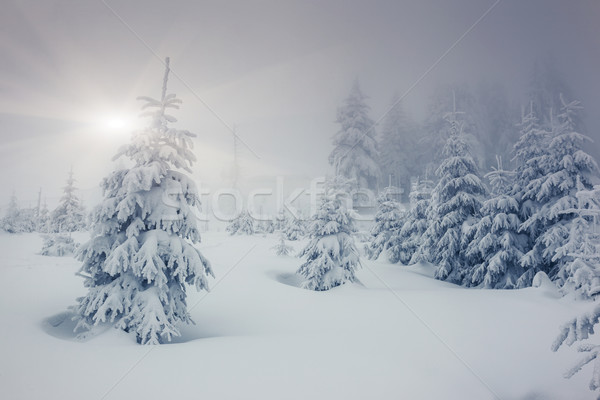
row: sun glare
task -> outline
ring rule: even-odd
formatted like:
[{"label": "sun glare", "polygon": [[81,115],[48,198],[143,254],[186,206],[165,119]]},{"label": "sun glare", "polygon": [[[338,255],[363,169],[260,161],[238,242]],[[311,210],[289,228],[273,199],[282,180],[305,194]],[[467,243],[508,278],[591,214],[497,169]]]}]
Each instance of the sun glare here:
[{"label": "sun glare", "polygon": [[112,116],[104,119],[103,124],[103,128],[104,128],[110,131],[119,132],[128,131],[131,127],[131,121],[122,117],[118,117]]},{"label": "sun glare", "polygon": [[122,114],[101,114],[95,118],[91,118],[91,132],[102,137],[112,137],[119,140],[127,137],[131,132],[137,128],[136,123],[136,119]]}]

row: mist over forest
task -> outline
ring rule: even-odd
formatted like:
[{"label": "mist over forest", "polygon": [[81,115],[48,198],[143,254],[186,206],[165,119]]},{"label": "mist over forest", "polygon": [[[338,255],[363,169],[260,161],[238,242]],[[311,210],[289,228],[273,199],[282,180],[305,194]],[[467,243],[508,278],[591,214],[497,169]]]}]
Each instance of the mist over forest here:
[{"label": "mist over forest", "polygon": [[[164,57],[171,56],[174,75],[171,86],[185,104],[177,115],[180,124],[198,135],[194,176],[208,187],[230,186],[234,179],[234,145],[230,129],[234,127],[243,144],[237,149],[241,170],[240,183],[250,187],[274,181],[274,176],[286,176],[292,187],[333,172],[328,160],[337,126],[335,113],[349,93],[354,81],[358,81],[376,125],[376,140],[381,141],[384,118],[396,95],[401,97],[400,105],[409,125],[403,146],[413,157],[400,162],[414,176],[423,176],[436,153],[423,154],[437,146],[431,142],[452,102],[451,93],[455,93],[458,110],[466,113],[480,166],[485,173],[495,164],[495,154],[502,155],[505,165],[510,167],[510,147],[515,141],[522,112],[532,100],[537,115],[544,120],[560,110],[558,96],[581,101],[580,130],[595,140],[588,150],[596,156],[600,118],[599,81],[593,78],[600,64],[600,47],[595,30],[599,7],[593,2],[532,1],[528,2],[433,1],[400,3],[394,1],[303,3],[293,2],[235,3],[143,2],[94,3],[9,1],[1,17],[6,34],[1,45],[5,56],[0,63],[0,125],[3,142],[2,161],[11,172],[1,176],[0,205],[6,206],[13,190],[26,206],[35,206],[40,188],[51,207],[58,202],[65,177],[72,166],[84,199],[90,207],[100,197],[98,183],[112,168],[110,160],[120,146],[128,142],[131,131],[140,127],[138,96],[160,92],[155,77],[160,76]],[[53,173],[34,165],[53,165]],[[383,171],[382,182],[388,181],[390,171]],[[412,152],[415,140],[421,148]]]}]

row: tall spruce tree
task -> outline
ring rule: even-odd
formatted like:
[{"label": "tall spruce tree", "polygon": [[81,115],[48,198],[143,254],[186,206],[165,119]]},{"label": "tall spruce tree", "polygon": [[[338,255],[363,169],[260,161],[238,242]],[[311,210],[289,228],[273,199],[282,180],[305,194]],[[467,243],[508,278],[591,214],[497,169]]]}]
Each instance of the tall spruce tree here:
[{"label": "tall spruce tree", "polygon": [[[427,168],[436,171],[444,157],[444,150],[447,140],[451,133],[452,126],[447,122],[448,110],[460,110],[460,121],[463,132],[463,138],[468,144],[472,157],[479,167],[485,158],[484,150],[481,141],[482,125],[477,117],[479,113],[478,109],[477,100],[467,85],[445,85],[437,87],[428,104],[427,114],[423,126],[424,131],[419,143],[422,155],[418,158],[422,159],[421,163],[427,162]],[[421,169],[426,169],[424,164]]]},{"label": "tall spruce tree", "polygon": [[[534,277],[542,266],[537,261],[539,248],[534,246],[542,228],[541,221],[529,219],[540,210],[541,205],[537,198],[537,187],[529,185],[534,181],[538,181],[546,173],[543,161],[547,155],[550,132],[540,126],[533,107],[533,102],[529,102],[529,112],[523,116],[519,125],[520,137],[513,147],[514,156],[513,161],[516,165],[514,184],[510,194],[519,202],[519,217],[522,222],[518,230],[527,235],[526,254],[521,258],[520,263],[524,268],[523,273],[517,282],[517,287],[530,287]],[[522,223],[528,221],[527,225]]]},{"label": "tall spruce tree", "polygon": [[[561,96],[565,96],[568,98],[573,98],[573,93],[566,76],[556,67],[560,64],[550,56],[536,59],[532,67],[529,82],[528,94],[532,102],[533,110],[540,120],[543,125],[547,125],[551,124],[553,118],[552,111],[557,112],[563,107]],[[576,116],[575,127],[581,129],[581,116]]]},{"label": "tall spruce tree", "polygon": [[409,195],[411,207],[406,213],[401,229],[395,232],[390,239],[390,244],[388,248],[388,252],[391,262],[400,262],[405,265],[412,264],[422,261],[417,253],[422,240],[422,237],[428,227],[427,210],[430,204],[431,194],[433,187],[433,183],[427,179],[422,180],[417,180]]},{"label": "tall spruce tree", "polygon": [[519,278],[523,273],[523,267],[518,263],[526,250],[527,240],[526,236],[519,233],[520,221],[518,214],[519,209],[518,202],[508,193],[511,188],[514,175],[511,171],[504,171],[500,157],[498,157],[498,167],[484,177],[489,178],[492,191],[492,197],[484,202],[481,211],[481,218],[478,222],[467,229],[465,241],[467,242],[467,263],[471,268],[465,280],[465,285],[497,289],[510,289],[515,288]]},{"label": "tall spruce tree", "polygon": [[194,245],[201,240],[194,211],[200,205],[198,192],[193,180],[178,170],[189,171],[196,158],[192,152],[194,134],[188,131],[176,129],[169,125],[177,120],[167,113],[167,109],[178,109],[181,102],[174,94],[167,94],[167,83],[169,72],[169,61],[167,57],[161,97],[157,100],[149,97],[140,97],[145,103],[142,108],[151,120],[146,128],[135,132],[130,143],[122,148],[115,158],[125,156],[132,161],[133,167],[116,170],[103,180],[104,199],[94,212],[93,238],[81,248],[79,258],[83,263],[81,270],[88,292],[74,308],[78,321],[76,328],[87,330],[100,323],[108,323],[134,334],[140,344],[158,344],[179,335],[178,322],[191,322],[186,302],[186,285],[193,285],[199,290],[208,290],[207,275],[212,275],[210,264]]},{"label": "tall spruce tree", "polygon": [[376,140],[376,133],[374,127],[374,121],[368,117],[369,106],[365,102],[366,97],[362,92],[357,81],[355,82],[349,95],[346,99],[343,106],[337,110],[337,121],[342,128],[334,135],[333,142],[334,148],[329,157],[329,163],[334,166],[336,175],[340,175],[355,181],[356,185],[361,188],[376,189],[380,173],[377,160],[378,156],[378,148]]},{"label": "tall spruce tree", "polygon": [[50,233],[50,214],[47,205],[46,199],[42,202],[38,212],[36,226],[37,231],[43,233]]},{"label": "tall spruce tree", "polygon": [[575,216],[571,222],[568,237],[564,245],[556,249],[556,255],[567,260],[557,273],[557,281],[562,285],[561,290],[564,295],[573,293],[579,299],[592,299],[600,293],[600,233],[597,226],[600,216],[600,185],[596,185],[592,190],[585,190],[578,176],[576,197],[578,205],[573,209],[568,209],[563,212]]},{"label": "tall spruce tree", "polygon": [[577,190],[576,183],[579,176],[583,189],[591,189],[591,179],[598,169],[595,160],[583,150],[586,142],[591,141],[588,137],[575,131],[574,118],[580,106],[578,101],[567,103],[563,101],[563,108],[557,118],[553,119],[550,139],[547,145],[547,150],[537,160],[541,172],[540,176],[528,182],[523,198],[534,200],[539,205],[522,224],[522,229],[531,233],[535,240],[532,247],[522,259],[522,265],[531,272],[524,276],[519,286],[528,286],[530,274],[537,270],[545,271],[552,280],[557,279],[557,273],[570,259],[563,254],[557,253],[557,249],[564,245],[568,237],[571,222],[576,215],[565,211],[577,208],[577,200],[575,194]]},{"label": "tall spruce tree", "polygon": [[57,207],[52,212],[50,217],[53,231],[61,233],[66,232],[73,232],[85,229],[86,225],[85,216],[85,212],[80,200],[76,193],[75,181],[72,167],[69,172],[66,185],[63,189],[63,194]]},{"label": "tall spruce tree", "polygon": [[382,124],[379,144],[380,150],[379,162],[383,181],[390,181],[389,184],[401,187],[407,195],[410,190],[410,182],[411,176],[416,174],[417,162],[416,144],[417,146],[416,129],[408,119],[403,110],[399,96],[395,95],[388,111]]},{"label": "tall spruce tree", "polygon": [[472,224],[479,215],[481,207],[481,200],[486,191],[479,177],[478,168],[470,153],[467,140],[458,117],[459,113],[454,109],[453,113],[448,113],[446,118],[449,125],[449,136],[443,150],[444,158],[436,173],[440,179],[433,192],[433,200],[428,211],[428,218],[430,222],[424,235],[422,255],[424,259],[438,265],[434,276],[438,279],[461,284],[468,272],[465,262],[466,244],[464,240],[464,225]]},{"label": "tall spruce tree", "polygon": [[401,231],[401,236],[402,242],[398,241],[401,248],[405,248],[410,251],[410,259],[407,253],[408,264],[413,264],[421,262],[430,262],[431,258],[432,246],[434,245],[433,238],[426,235],[427,230],[435,223],[435,214],[433,204],[436,204],[437,195],[433,190],[435,187],[432,181],[426,179],[427,185],[425,190],[413,189],[413,203],[406,222]]}]

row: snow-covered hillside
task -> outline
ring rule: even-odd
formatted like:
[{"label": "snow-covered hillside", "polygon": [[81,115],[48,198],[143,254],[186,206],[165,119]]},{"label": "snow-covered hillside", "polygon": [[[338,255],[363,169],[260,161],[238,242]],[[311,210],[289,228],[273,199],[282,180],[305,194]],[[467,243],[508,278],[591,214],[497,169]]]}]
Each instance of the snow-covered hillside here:
[{"label": "snow-covered hillside", "polygon": [[[182,327],[182,335],[170,344],[155,346],[138,346],[134,336],[111,328],[82,342],[75,339],[67,310],[86,290],[76,273],[81,264],[72,258],[41,257],[42,239],[36,234],[11,235],[0,232],[0,394],[1,399],[255,399],[590,399],[595,395],[586,388],[590,372],[581,373],[566,381],[561,374],[579,358],[574,349],[564,348],[553,354],[549,349],[562,323],[585,310],[590,305],[561,298],[551,286],[510,291],[467,289],[433,279],[433,268],[426,265],[407,267],[362,259],[363,268],[356,272],[360,283],[344,285],[323,293],[300,289],[294,273],[303,260],[276,256],[273,248],[279,236],[229,236],[224,233],[204,233],[200,249],[212,263],[216,278],[211,281],[211,293],[188,291],[188,307],[197,325]],[[307,241],[292,242],[298,251]]]}]

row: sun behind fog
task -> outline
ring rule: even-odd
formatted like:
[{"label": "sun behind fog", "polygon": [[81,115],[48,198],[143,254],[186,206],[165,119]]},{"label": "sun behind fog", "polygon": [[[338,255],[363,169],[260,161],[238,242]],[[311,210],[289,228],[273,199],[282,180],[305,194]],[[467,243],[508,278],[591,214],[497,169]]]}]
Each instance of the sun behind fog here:
[{"label": "sun behind fog", "polygon": [[133,127],[133,123],[132,119],[126,117],[118,116],[110,116],[104,118],[101,123],[103,129],[110,132],[119,133],[129,133]]},{"label": "sun behind fog", "polygon": [[122,114],[100,114],[102,115],[90,118],[91,123],[89,127],[91,133],[95,136],[99,136],[105,139],[112,139],[120,141],[127,139],[132,132],[139,127],[139,118]]},{"label": "sun behind fog", "polygon": [[127,120],[123,118],[115,117],[110,117],[112,118],[107,118],[104,122],[105,127],[110,130],[122,130],[127,128],[129,124]]}]

